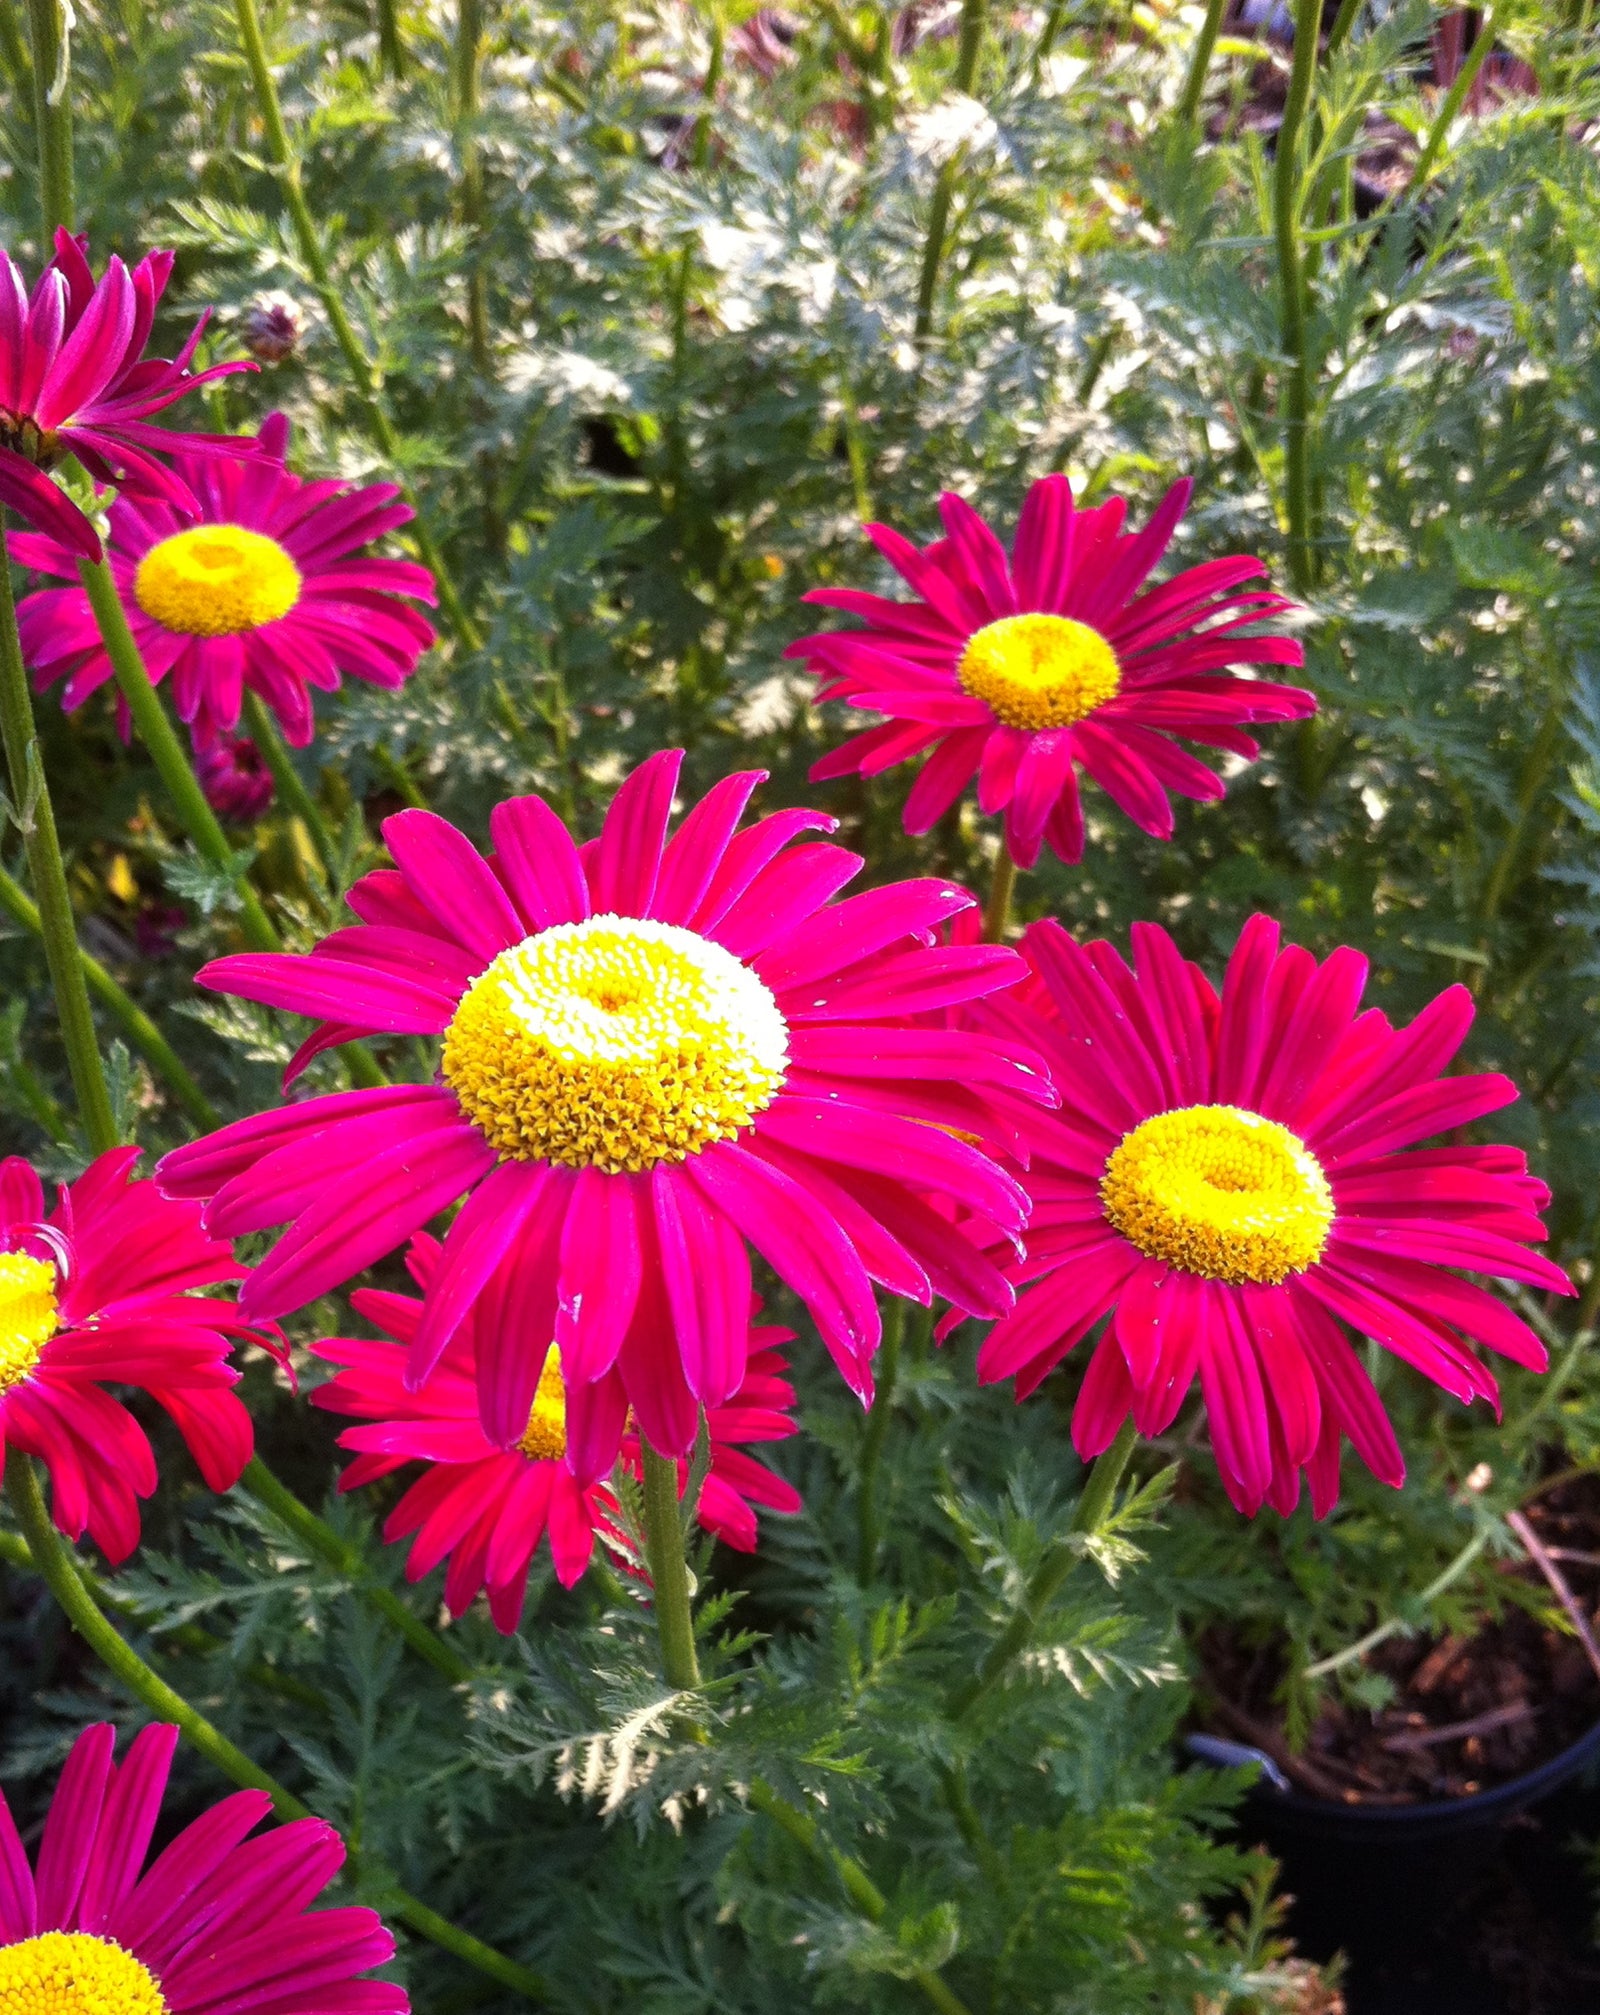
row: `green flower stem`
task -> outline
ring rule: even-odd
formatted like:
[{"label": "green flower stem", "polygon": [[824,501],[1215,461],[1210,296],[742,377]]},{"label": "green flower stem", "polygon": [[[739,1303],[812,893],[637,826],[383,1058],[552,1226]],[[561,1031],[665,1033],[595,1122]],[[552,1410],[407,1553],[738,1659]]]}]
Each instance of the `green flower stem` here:
[{"label": "green flower stem", "polygon": [[1175,115],[1181,124],[1193,126],[1198,120],[1206,80],[1228,0],[1207,0],[1206,12],[1193,49],[1183,92]]},{"label": "green flower stem", "polygon": [[244,711],[249,732],[260,751],[270,773],[282,806],[304,824],[328,878],[332,892],[337,896],[340,867],[339,851],[317,804],[300,777],[267,706],[255,691],[247,689],[244,695]]},{"label": "green flower stem", "polygon": [[1293,66],[1276,147],[1273,181],[1273,212],[1279,283],[1281,348],[1286,359],[1282,400],[1285,464],[1285,507],[1288,531],[1288,570],[1293,588],[1302,595],[1311,589],[1316,571],[1311,538],[1310,430],[1311,378],[1308,350],[1306,271],[1301,239],[1299,137],[1311,95],[1320,26],[1320,0],[1296,0]]},{"label": "green flower stem", "polygon": [[1475,40],[1436,114],[1408,185],[1409,193],[1418,194],[1424,189],[1433,167],[1464,101],[1491,51],[1496,27],[1496,8],[1490,6],[1482,15]]},{"label": "green flower stem", "polygon": [[653,1601],[665,1677],[672,1687],[686,1691],[698,1687],[700,1680],[678,1489],[677,1461],[660,1456],[641,1435],[646,1552],[653,1586]]},{"label": "green flower stem", "polygon": [[[236,1783],[265,1792],[281,1819],[312,1817],[311,1809],[260,1767],[179,1694],[136,1653],[97,1606],[49,1518],[33,1459],[14,1450],[7,1466],[6,1488],[35,1569],[42,1575],[69,1621],[116,1679],[158,1718],[175,1723],[193,1746]],[[385,1885],[384,1909],[419,1933],[530,2000],[546,2001],[549,1991],[540,1976],[448,1922],[404,1890]]]},{"label": "green flower stem", "polygon": [[[830,1845],[812,1817],[793,1806],[762,1779],[753,1779],[746,1794],[750,1806],[773,1822],[814,1859],[837,1875],[853,1906],[871,1923],[880,1923],[888,1912],[888,1900],[856,1862]],[[929,2001],[944,2015],[970,2015],[965,2005],[932,1969],[919,1969],[910,1976]]]},{"label": "green flower stem", "polygon": [[983,941],[987,944],[1002,944],[1009,926],[1013,892],[1017,870],[1002,833],[993,873],[989,894],[985,904],[983,923]]},{"label": "green flower stem", "polygon": [[[1405,1618],[1391,1617],[1352,1643],[1307,1667],[1301,1676],[1307,1680],[1324,1677],[1362,1658],[1369,1652],[1396,1635],[1413,1627]],[[1488,1544],[1491,1529],[1486,1525],[1463,1547],[1441,1573],[1420,1592],[1412,1606],[1416,1611],[1424,1612],[1468,1570]]]},{"label": "green flower stem", "polygon": [[484,219],[484,186],[482,156],[474,126],[478,115],[483,26],[481,0],[458,0],[454,77],[460,170],[459,204],[462,223],[475,243],[468,283],[468,332],[474,368],[482,378],[491,371],[486,280],[479,241]]},{"label": "green flower stem", "polygon": [[37,140],[40,174],[40,203],[46,239],[51,239],[58,228],[72,229],[75,210],[70,89],[70,51],[62,0],[28,0]]},{"label": "green flower stem", "polygon": [[881,1539],[882,1519],[878,1488],[882,1456],[894,1403],[900,1349],[905,1321],[905,1303],[900,1297],[892,1298],[884,1318],[882,1347],[876,1367],[877,1388],[865,1429],[860,1462],[858,1578],[864,1588],[873,1582]]},{"label": "green flower stem", "polygon": [[241,926],[253,950],[268,951],[282,949],[279,936],[250,885],[236,868],[232,849],[198,782],[189,757],[151,681],[135,641],[108,565],[79,559],[79,575],[93,609],[100,634],[137,731],[157,767],[174,810],[202,856],[233,879],[240,903]]},{"label": "green flower stem", "polygon": [[[938,170],[921,264],[913,339],[920,349],[930,341],[940,272],[945,253],[950,211],[963,161],[960,150]],[[970,96],[974,84],[987,15],[987,0],[963,0],[957,62],[953,82],[955,92]]]},{"label": "green flower stem", "polygon": [[1326,59],[1330,62],[1348,37],[1363,4],[1363,0],[1342,0],[1327,37],[1325,48]]},{"label": "green flower stem", "polygon": [[1002,1679],[1014,1659],[1027,1647],[1048,1607],[1082,1554],[1082,1540],[1098,1531],[1109,1515],[1116,1490],[1138,1439],[1132,1418],[1125,1421],[1113,1444],[1096,1459],[1072,1519],[1068,1536],[1051,1547],[1035,1569],[1013,1618],[980,1663],[976,1673],[951,1695],[946,1708],[950,1719],[959,1720]]},{"label": "green flower stem", "polygon": [[22,823],[24,846],[38,911],[40,929],[78,1110],[89,1145],[96,1155],[118,1145],[118,1130],[98,1048],[53,807],[38,748],[30,692],[18,634],[9,559],[4,548],[3,516],[0,512],[0,735],[3,739],[14,810]]},{"label": "green flower stem", "polygon": [[361,1550],[340,1536],[297,1497],[256,1455],[241,1475],[240,1486],[296,1536],[309,1552],[349,1579],[361,1600],[391,1624],[421,1657],[454,1684],[461,1684],[473,1678],[473,1667],[410,1610],[391,1590],[367,1580]]},{"label": "green flower stem", "polygon": [[408,530],[420,558],[434,575],[441,611],[459,641],[468,649],[481,649],[482,635],[466,610],[440,550],[422,514],[412,487],[400,474],[400,442],[380,395],[380,379],[348,316],[302,185],[299,159],[290,141],[263,37],[256,0],[234,0],[240,38],[266,135],[268,154],[275,169],[299,249],[364,410],[372,438],[393,467],[408,501],[418,513]]},{"label": "green flower stem", "polygon": [[[207,1130],[222,1126],[222,1119],[151,1017],[140,1008],[99,961],[80,946],[78,956],[85,981],[119,1025],[129,1040],[164,1080],[191,1118]],[[19,883],[0,866],[0,906],[20,925],[42,937],[44,928],[40,910]]]},{"label": "green flower stem", "polygon": [[403,79],[405,66],[403,42],[399,22],[396,0],[377,0],[377,14],[380,60],[380,65],[397,83]]}]

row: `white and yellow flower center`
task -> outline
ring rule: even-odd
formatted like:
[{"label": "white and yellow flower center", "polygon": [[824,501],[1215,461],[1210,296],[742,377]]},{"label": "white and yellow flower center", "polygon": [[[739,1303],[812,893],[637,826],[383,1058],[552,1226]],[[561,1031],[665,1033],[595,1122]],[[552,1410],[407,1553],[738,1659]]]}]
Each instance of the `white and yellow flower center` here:
[{"label": "white and yellow flower center", "polygon": [[1092,627],[1067,617],[1045,613],[1029,613],[1002,618],[977,631],[966,643],[956,671],[962,691],[986,704],[999,720],[1012,727],[1036,732],[1064,728],[1082,720],[1119,694],[1122,674],[1113,647]]},{"label": "white and yellow flower center", "polygon": [[1219,1104],[1169,1110],[1151,1117],[1125,1135],[1108,1160],[1099,1187],[1109,1222],[1143,1253],[1185,1272],[1236,1283],[1276,1284],[1314,1264],[1322,1255],[1334,1217],[1333,1197],[1321,1164],[1298,1137],[1277,1123],[1245,1109]]},{"label": "white and yellow flower center", "polygon": [[301,598],[302,576],[290,554],[274,539],[236,524],[207,524],[188,529],[158,543],[142,558],[134,577],[134,596],[144,613],[169,630],[202,638],[251,632],[286,615]]},{"label": "white and yellow flower center", "polygon": [[51,1931],[0,1948],[0,2015],[166,2015],[167,2006],[157,1981],[145,1966],[115,1942],[83,1933]]},{"label": "white and yellow flower center", "polygon": [[[57,1330],[56,1271],[51,1263],[21,1252],[0,1253],[0,1394],[27,1378],[38,1364],[44,1345]],[[0,1999],[0,2015],[10,2015],[5,2003]]]},{"label": "white and yellow flower center", "polygon": [[728,950],[679,926],[606,914],[544,930],[501,953],[465,994],[445,1034],[441,1069],[460,1106],[502,1158],[634,1172],[685,1159],[711,1142],[736,1136],[777,1095],[788,1064],[787,1026],[769,989]]},{"label": "white and yellow flower center", "polygon": [[567,1442],[565,1393],[558,1349],[552,1344],[547,1353],[526,1428],[517,1445],[521,1452],[531,1460],[560,1460],[565,1457]]}]

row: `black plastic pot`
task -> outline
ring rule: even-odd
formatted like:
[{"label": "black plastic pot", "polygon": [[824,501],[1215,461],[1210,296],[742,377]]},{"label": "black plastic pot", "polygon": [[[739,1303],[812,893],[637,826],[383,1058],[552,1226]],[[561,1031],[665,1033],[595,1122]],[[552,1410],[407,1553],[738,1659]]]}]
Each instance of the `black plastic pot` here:
[{"label": "black plastic pot", "polygon": [[1282,1887],[1296,1899],[1292,1925],[1302,1948],[1313,1956],[1392,1949],[1398,1938],[1422,1936],[1444,1920],[1497,1854],[1505,1824],[1600,1764],[1599,1722],[1575,1742],[1532,1770],[1469,1797],[1400,1805],[1350,1804],[1313,1797],[1286,1787],[1277,1766],[1259,1751],[1201,1736],[1189,1738],[1190,1752],[1209,1762],[1259,1761],[1263,1773],[1237,1813],[1238,1836],[1248,1844],[1262,1843],[1283,1865]]}]

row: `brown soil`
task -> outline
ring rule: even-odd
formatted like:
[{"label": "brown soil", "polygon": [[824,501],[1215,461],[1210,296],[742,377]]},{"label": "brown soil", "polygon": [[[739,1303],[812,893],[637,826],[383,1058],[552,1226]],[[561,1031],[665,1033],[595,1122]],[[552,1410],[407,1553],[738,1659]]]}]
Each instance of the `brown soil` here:
[{"label": "brown soil", "polygon": [[[1301,1791],[1344,1802],[1396,1804],[1471,1795],[1539,1766],[1583,1735],[1600,1717],[1600,1677],[1575,1635],[1544,1626],[1509,1603],[1500,1618],[1471,1637],[1396,1637],[1367,1654],[1367,1669],[1384,1673],[1396,1687],[1396,1699],[1378,1714],[1346,1704],[1330,1693],[1302,1751],[1289,1753],[1276,1697],[1283,1674],[1281,1647],[1249,1648],[1224,1626],[1212,1626],[1199,1641],[1208,1722],[1219,1731],[1267,1751]],[[1546,1492],[1525,1509],[1528,1523],[1598,1639],[1600,1634],[1600,1479],[1585,1476]],[[1502,1571],[1538,1591],[1541,1601],[1554,1602],[1552,1586],[1531,1559],[1507,1562]]]}]

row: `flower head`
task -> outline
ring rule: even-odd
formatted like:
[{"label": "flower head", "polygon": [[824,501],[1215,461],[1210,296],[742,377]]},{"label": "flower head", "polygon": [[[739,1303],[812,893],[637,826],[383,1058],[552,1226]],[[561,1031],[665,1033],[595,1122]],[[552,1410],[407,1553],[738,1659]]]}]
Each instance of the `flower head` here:
[{"label": "flower head", "polygon": [[152,1182],[130,1180],[140,1150],[125,1147],[103,1154],[75,1183],[63,1187],[58,1204],[47,1216],[39,1177],[20,1157],[0,1161],[0,1463],[8,1446],[37,1457],[50,1472],[55,1523],[75,1541],[87,1531],[114,1564],[132,1552],[140,1535],[137,1498],[151,1495],[158,1481],[154,1457],[141,1426],[107,1387],[142,1387],[173,1418],[211,1489],[226,1490],[235,1483],[253,1451],[250,1418],[230,1389],[239,1375],[227,1362],[233,1341],[249,1327],[231,1302],[197,1295],[194,1290],[243,1276],[229,1246],[203,1233],[196,1206],[164,1197]]},{"label": "flower head", "polygon": [[986,1383],[1014,1375],[1024,1396],[1102,1319],[1110,1316],[1077,1399],[1072,1436],[1085,1459],[1107,1448],[1130,1413],[1141,1434],[1163,1433],[1198,1377],[1222,1479],[1240,1510],[1294,1509],[1305,1470],[1318,1517],[1336,1501],[1344,1435],[1380,1479],[1398,1486],[1406,1473],[1394,1432],[1345,1326],[1379,1343],[1462,1401],[1499,1396],[1475,1344],[1541,1371],[1547,1352],[1527,1323],[1456,1269],[1570,1294],[1566,1274],[1528,1247],[1545,1236],[1538,1214],[1550,1194],[1509,1146],[1416,1147],[1513,1101],[1516,1087],[1502,1075],[1441,1076],[1468,1033],[1474,1008],[1464,987],[1450,987],[1402,1030],[1361,1003],[1368,961],[1345,947],[1320,964],[1259,915],[1242,932],[1219,994],[1157,926],[1135,925],[1131,969],[1108,943],[1079,946],[1053,921],[1034,925],[1023,942],[1035,979],[981,1015],[1025,1024],[1052,1067],[1064,1104],[1032,1121],[1030,1183],[1036,1205],[1013,1281],[1033,1283],[983,1343],[978,1366]]},{"label": "flower head", "polygon": [[262,296],[250,304],[243,321],[241,335],[245,346],[259,362],[280,364],[293,354],[304,334],[305,318],[298,304],[289,296],[280,292],[273,292]]},{"label": "flower head", "polygon": [[[445,1606],[458,1617],[486,1585],[492,1616],[502,1632],[517,1628],[532,1556],[547,1535],[558,1579],[570,1588],[589,1565],[595,1535],[615,1542],[617,1508],[611,1492],[598,1483],[620,1459],[637,1475],[643,1471],[637,1435],[629,1426],[620,1375],[613,1369],[588,1396],[581,1418],[570,1417],[559,1351],[549,1344],[526,1424],[516,1437],[491,1442],[479,1421],[476,1337],[505,1306],[504,1293],[492,1291],[476,1305],[419,1391],[409,1389],[404,1371],[423,1318],[420,1298],[361,1289],[351,1298],[358,1313],[397,1341],[323,1338],[312,1351],[345,1369],[311,1396],[318,1407],[368,1423],[342,1432],[340,1445],[357,1453],[339,1487],[351,1490],[419,1460],[429,1465],[395,1506],[383,1529],[390,1543],[415,1534],[407,1576],[418,1581],[449,1556]],[[697,1507],[701,1525],[745,1551],[756,1542],[756,1504],[789,1513],[802,1508],[794,1489],[738,1446],[791,1436],[793,1397],[778,1346],[791,1332],[752,1326],[744,1381],[730,1400],[707,1411],[712,1460]],[[407,1257],[413,1276],[425,1289],[438,1270],[439,1246],[421,1236]]]},{"label": "flower head", "polygon": [[32,1868],[4,1797],[0,1793],[0,2010],[5,2015],[215,2015],[221,2009],[271,2011],[271,2015],[407,2015],[408,1998],[398,1985],[358,1977],[393,1957],[393,1941],[374,1911],[360,1906],[314,1911],[307,1907],[335,1876],[346,1854],[337,1832],[320,1819],[300,1818],[248,1842],[246,1836],[272,1813],[271,1800],[260,1790],[237,1791],[192,1822],[144,1869],[180,1730],[170,1725],[148,1725],[134,1738],[120,1767],[113,1762],[116,1730],[104,1722],[85,1729],[67,1757]]},{"label": "flower head", "polygon": [[[977,1243],[1020,1231],[1027,1198],[978,1144],[1014,1129],[1009,1104],[1054,1097],[1025,1044],[909,1025],[908,1016],[1014,984],[1023,965],[1004,947],[934,945],[935,927],[973,899],[949,883],[922,879],[831,902],[863,862],[833,845],[790,843],[833,822],[812,811],[784,811],[737,830],[761,772],[725,778],[667,834],[681,754],[663,751],[640,766],[617,793],[599,838],[580,850],[541,798],[513,799],[493,811],[489,859],[438,816],[408,810],[383,827],[397,870],[367,876],[348,897],[362,925],[335,933],[308,955],[240,955],[207,966],[201,984],[324,1020],[295,1062],[362,1032],[443,1037],[440,1082],[332,1095],[238,1123],[166,1157],[159,1177],[173,1194],[210,1199],[205,1222],[219,1234],[292,1225],[248,1283],[244,1304],[257,1317],[303,1305],[388,1253],[465,1192],[418,1328],[409,1376],[420,1384],[490,1280],[505,1281],[506,1320],[478,1327],[477,1356],[483,1431],[501,1448],[522,1435],[553,1338],[570,1405],[581,1410],[614,1364],[651,1446],[670,1456],[690,1447],[699,1409],[730,1400],[744,1379],[752,1244],[807,1304],[844,1375],[864,1395],[881,1329],[871,1281],[927,1302],[935,1291],[970,1313],[1002,1314],[1011,1292]],[[972,1219],[971,1237],[937,1203]]]},{"label": "flower head", "polygon": [[918,597],[902,603],[851,588],[821,588],[805,598],[863,617],[865,627],[802,638],[786,654],[805,658],[821,682],[819,697],[890,717],[817,763],[811,776],[874,775],[926,752],[928,757],[906,801],[903,824],[912,834],[930,830],[976,776],[981,811],[1005,814],[1005,843],[1018,866],[1031,867],[1046,841],[1065,862],[1081,859],[1085,834],[1076,771],[1080,768],[1143,830],[1165,840],[1175,828],[1168,792],[1206,801],[1224,796],[1222,781],[1172,736],[1254,759],[1260,749],[1241,724],[1309,716],[1317,704],[1308,691],[1229,674],[1231,665],[1301,665],[1299,642],[1258,629],[1291,605],[1270,589],[1243,589],[1266,570],[1244,555],[1207,562],[1140,593],[1184,513],[1191,484],[1174,485],[1143,532],[1125,533],[1123,500],[1075,510],[1069,480],[1057,474],[1034,483],[1025,502],[1010,556],[973,508],[951,493],[939,499],[946,537],[922,550],[885,525],[869,525],[867,534]]},{"label": "flower head", "polygon": [[[303,482],[284,466],[288,422],[274,414],[260,428],[259,452],[231,457],[178,455],[177,466],[192,493],[186,502],[121,496],[111,508],[109,564],[152,680],[171,677],[176,710],[202,745],[234,731],[246,686],[275,710],[292,745],[307,746],[315,730],[309,687],[335,691],[345,673],[393,691],[403,684],[434,639],[433,628],[412,604],[436,599],[431,574],[415,563],[371,555],[364,548],[414,515],[391,483],[352,489],[331,481]],[[32,593],[17,610],[23,649],[41,690],[65,676],[63,706],[71,712],[113,675],[72,551],[49,537],[13,534],[10,547],[19,561],[74,584]]]},{"label": "flower head", "polygon": [[220,736],[197,744],[195,751],[195,772],[207,801],[220,817],[242,824],[252,824],[263,816],[273,800],[274,782],[255,742],[249,736]]},{"label": "flower head", "polygon": [[149,252],[130,273],[115,255],[97,283],[87,261],[87,240],[60,229],[55,236],[55,254],[30,293],[11,257],[0,251],[0,501],[71,553],[99,561],[103,548],[93,525],[47,474],[68,453],[100,483],[126,482],[181,503],[188,499],[184,485],[151,452],[216,449],[236,455],[238,445],[212,437],[172,432],[149,424],[152,416],[210,380],[257,366],[241,360],[194,373],[188,367],[208,318],[202,314],[176,361],[145,359],[143,352],[174,261],[170,250]]}]

